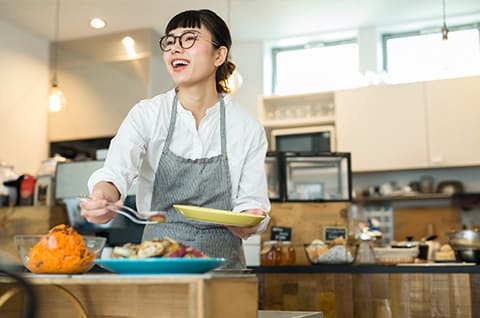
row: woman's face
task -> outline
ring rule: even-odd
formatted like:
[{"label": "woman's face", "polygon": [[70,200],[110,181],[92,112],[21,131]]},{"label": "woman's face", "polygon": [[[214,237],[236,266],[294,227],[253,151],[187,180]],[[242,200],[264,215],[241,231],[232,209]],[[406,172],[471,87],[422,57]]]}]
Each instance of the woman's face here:
[{"label": "woman's face", "polygon": [[196,39],[192,47],[186,49],[181,46],[179,38],[171,38],[170,43],[174,43],[170,51],[164,52],[163,56],[165,64],[174,82],[177,87],[189,87],[206,84],[211,85],[212,80],[215,88],[215,74],[217,67],[224,62],[226,55],[226,48],[222,47],[218,48],[213,45],[211,33],[203,27],[199,28],[177,28],[167,34],[178,37],[186,32],[190,31],[196,34]]}]

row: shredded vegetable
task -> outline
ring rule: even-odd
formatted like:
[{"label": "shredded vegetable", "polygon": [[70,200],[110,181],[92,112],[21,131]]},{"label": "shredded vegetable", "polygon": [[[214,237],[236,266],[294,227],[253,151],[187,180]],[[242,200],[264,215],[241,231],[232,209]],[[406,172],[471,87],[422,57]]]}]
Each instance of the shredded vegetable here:
[{"label": "shredded vegetable", "polygon": [[61,224],[50,229],[48,233],[42,237],[40,241],[30,249],[28,257],[28,268],[35,273],[53,273],[74,274],[87,272],[96,256],[96,255],[88,250],[85,246],[82,236],[76,232],[73,228],[67,225]]}]

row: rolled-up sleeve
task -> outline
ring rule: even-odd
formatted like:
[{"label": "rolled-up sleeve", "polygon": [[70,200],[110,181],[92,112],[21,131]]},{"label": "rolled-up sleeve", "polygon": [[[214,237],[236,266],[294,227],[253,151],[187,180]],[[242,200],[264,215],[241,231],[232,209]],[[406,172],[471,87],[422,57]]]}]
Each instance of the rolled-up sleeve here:
[{"label": "rolled-up sleeve", "polygon": [[253,134],[242,169],[239,182],[238,194],[234,200],[234,205],[233,210],[237,212],[254,209],[261,209],[267,212],[267,217],[259,224],[258,233],[265,231],[270,219],[268,213],[270,210],[270,202],[268,198],[267,182],[265,172],[265,159],[268,145],[262,125],[257,125]]}]

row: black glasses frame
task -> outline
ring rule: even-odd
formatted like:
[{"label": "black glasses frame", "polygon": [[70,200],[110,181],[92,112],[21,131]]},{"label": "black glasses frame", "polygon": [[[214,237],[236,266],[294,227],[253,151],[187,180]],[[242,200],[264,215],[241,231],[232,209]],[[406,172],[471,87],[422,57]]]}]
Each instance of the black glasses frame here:
[{"label": "black glasses frame", "polygon": [[[161,37],[159,41],[159,45],[160,49],[164,52],[168,52],[172,50],[176,43],[178,38],[181,48],[186,49],[192,48],[198,39],[202,39],[206,41],[211,43],[215,47],[219,49],[220,45],[214,41],[209,40],[199,37],[199,34],[193,31],[187,31],[177,36],[169,34]],[[190,40],[189,37],[193,37],[193,41],[192,41],[191,45],[185,45],[186,41]],[[173,43],[167,43],[168,41],[173,39]]]}]

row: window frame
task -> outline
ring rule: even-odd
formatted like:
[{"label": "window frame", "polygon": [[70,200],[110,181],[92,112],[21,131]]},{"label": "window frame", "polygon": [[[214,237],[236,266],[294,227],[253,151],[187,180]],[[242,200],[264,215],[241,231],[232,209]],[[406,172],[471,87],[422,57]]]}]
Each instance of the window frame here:
[{"label": "window frame", "polygon": [[350,37],[345,39],[340,40],[328,41],[320,41],[322,40],[311,41],[301,44],[286,46],[276,46],[271,48],[271,55],[272,61],[271,63],[272,67],[271,90],[271,94],[275,95],[276,93],[277,65],[277,54],[282,52],[298,50],[315,48],[319,48],[347,44],[358,44],[358,37]]},{"label": "window frame", "polygon": [[[388,40],[409,37],[416,36],[433,34],[438,33],[439,39],[441,42],[441,34],[440,29],[430,29],[426,30],[422,30],[401,32],[383,33],[381,37],[382,37],[382,60],[383,58],[382,69],[383,71],[388,73],[388,65],[387,42]],[[480,23],[472,23],[468,24],[459,25],[451,26],[447,26],[449,33],[452,32],[464,30],[477,29],[479,34],[478,40],[480,46]]]}]

